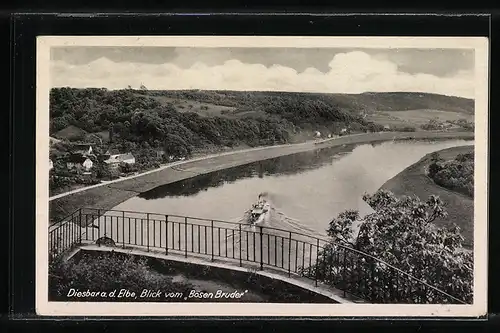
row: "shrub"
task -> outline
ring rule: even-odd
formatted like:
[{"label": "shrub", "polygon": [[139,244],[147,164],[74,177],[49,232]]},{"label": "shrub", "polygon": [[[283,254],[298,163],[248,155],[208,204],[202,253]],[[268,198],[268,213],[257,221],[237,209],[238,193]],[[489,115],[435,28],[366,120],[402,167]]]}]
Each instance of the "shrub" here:
[{"label": "shrub", "polygon": [[[366,216],[362,222],[357,211],[345,211],[331,221],[327,231],[332,240],[321,250],[317,263],[305,270],[303,274],[312,274],[324,281],[375,303],[457,303],[459,302],[422,284],[410,279],[404,274],[387,266],[384,262],[397,268],[461,300],[471,303],[473,292],[472,288],[473,278],[473,254],[462,249],[463,238],[458,227],[438,228],[432,222],[437,218],[445,218],[447,214],[442,201],[437,196],[430,196],[426,203],[415,197],[396,198],[390,191],[380,190],[372,195],[365,195],[364,200],[376,211]],[[360,224],[358,236],[353,233],[353,226],[355,222]],[[360,251],[369,255],[353,252]]]}]

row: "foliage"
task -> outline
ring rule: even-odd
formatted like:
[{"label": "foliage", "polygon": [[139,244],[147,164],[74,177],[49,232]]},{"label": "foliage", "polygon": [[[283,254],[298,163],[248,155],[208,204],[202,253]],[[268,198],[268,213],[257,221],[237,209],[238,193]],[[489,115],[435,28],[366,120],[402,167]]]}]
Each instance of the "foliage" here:
[{"label": "foliage", "polygon": [[[364,200],[375,210],[361,221],[357,211],[347,211],[340,214],[330,222],[327,232],[331,240],[320,253],[319,261],[305,274],[315,274],[322,280],[340,287],[375,302],[394,302],[453,303],[457,301],[444,296],[429,286],[433,286],[457,298],[468,302],[472,302],[473,262],[472,253],[464,250],[462,246],[463,238],[458,227],[438,228],[433,223],[434,219],[447,217],[443,202],[437,196],[430,196],[426,203],[415,197],[406,196],[398,199],[390,191],[380,190],[372,195],[365,195]],[[354,223],[359,223],[359,233],[355,235],[353,228]],[[414,279],[426,282],[427,286]],[[410,279],[404,272],[414,277]],[[398,269],[391,268],[387,265],[391,265]]]},{"label": "foliage", "polygon": [[458,154],[454,160],[446,161],[442,159],[433,157],[428,169],[428,176],[437,184],[446,188],[469,196],[473,198],[474,196],[474,152],[463,154]]},{"label": "foliage", "polygon": [[438,130],[443,128],[443,124],[438,121],[435,119],[430,119],[428,123],[421,125],[421,128],[424,130],[430,130],[428,131]]},{"label": "foliage", "polygon": [[402,132],[415,132],[416,130],[416,128],[411,126],[399,126],[394,128],[393,131]]},{"label": "foliage", "polygon": [[[49,268],[49,293],[52,299],[64,301],[69,299],[66,296],[71,288],[77,289],[81,291],[99,291],[110,292],[114,290],[127,289],[139,293],[144,289],[156,290],[175,291],[183,292],[191,288],[190,284],[176,282],[172,282],[172,278],[158,273],[149,268],[145,259],[136,259],[130,256],[119,258],[115,252],[108,254],[101,254],[97,256],[84,254],[76,261],[72,260],[66,261],[59,259],[52,262]],[[78,298],[79,301],[91,300],[92,301],[109,301],[108,298],[99,298],[92,297],[88,298]],[[134,300],[126,297],[125,301]],[[121,299],[115,299],[112,301],[118,301]]]},{"label": "foliage", "polygon": [[192,151],[192,147],[187,144],[185,140],[183,140],[180,136],[173,134],[167,133],[165,137],[164,144],[164,151],[167,156],[182,157],[191,155]]},{"label": "foliage", "polygon": [[[174,104],[160,102],[153,97],[169,92],[150,92],[144,86],[139,90],[127,89],[123,90],[55,88],[50,91],[50,130],[51,134],[61,130],[72,133],[77,132],[87,133],[82,140],[92,141],[97,157],[109,148],[124,152],[131,152],[136,158],[136,167],[122,166],[119,171],[126,173],[147,170],[158,167],[167,160],[191,157],[193,151],[202,151],[222,147],[232,147],[243,145],[252,147],[288,143],[298,128],[312,129],[325,125],[338,130],[349,125],[362,131],[377,125],[365,122],[359,117],[324,98],[311,95],[306,98],[292,94],[282,95],[271,94],[261,98],[250,97],[239,100],[237,113],[254,108],[259,111],[257,116],[243,116],[232,118],[213,116],[204,117],[192,112],[178,112]],[[56,191],[73,184],[86,183],[70,175],[57,179],[63,171],[61,166],[54,173],[55,177],[51,183],[51,190]],[[58,146],[54,145],[51,154],[54,163],[60,162],[64,165],[72,149],[71,145],[64,143]],[[95,163],[92,182],[116,178],[113,170],[107,170],[107,164]],[[165,151],[166,159],[158,158],[158,151]],[[109,135],[109,144],[105,137]]]},{"label": "foliage", "polygon": [[121,172],[125,174],[133,173],[134,172],[138,171],[138,169],[137,165],[133,164],[125,163],[120,163],[119,167]]},{"label": "foliage", "polygon": [[475,126],[474,122],[470,122],[465,119],[459,119],[455,121],[451,121],[451,123],[452,123],[459,126],[463,129],[467,130],[468,131],[474,131],[475,127]]},{"label": "foliage", "polygon": [[467,114],[474,114],[474,100],[470,99],[426,93],[404,92],[386,92],[374,93],[370,92],[359,94],[334,94],[312,93],[282,92],[263,92],[229,91],[186,90],[164,91],[155,91],[149,90],[148,95],[166,96],[170,98],[188,100],[232,107],[238,107],[245,106],[249,108],[254,108],[259,105],[262,100],[266,102],[270,99],[279,98],[287,99],[291,94],[301,99],[308,98],[313,98],[337,105],[342,108],[360,112],[370,112],[376,110],[417,110],[421,109],[446,110]]}]

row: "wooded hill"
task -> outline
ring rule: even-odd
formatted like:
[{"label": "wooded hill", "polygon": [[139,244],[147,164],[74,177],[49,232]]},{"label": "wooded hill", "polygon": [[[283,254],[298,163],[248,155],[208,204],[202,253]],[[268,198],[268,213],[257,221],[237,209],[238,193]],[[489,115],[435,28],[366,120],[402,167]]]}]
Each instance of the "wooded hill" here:
[{"label": "wooded hill", "polygon": [[90,133],[109,133],[111,141],[125,145],[124,149],[133,150],[144,146],[171,149],[173,154],[186,155],[194,148],[202,148],[207,146],[264,145],[292,142],[301,133],[319,129],[334,133],[339,132],[341,128],[348,127],[354,131],[381,131],[381,125],[364,120],[363,114],[386,110],[435,109],[473,114],[474,100],[430,94],[412,93],[319,94],[310,93],[209,91],[157,91],[124,89],[124,90],[53,88],[50,94],[50,127],[51,135],[71,125],[78,127]]}]

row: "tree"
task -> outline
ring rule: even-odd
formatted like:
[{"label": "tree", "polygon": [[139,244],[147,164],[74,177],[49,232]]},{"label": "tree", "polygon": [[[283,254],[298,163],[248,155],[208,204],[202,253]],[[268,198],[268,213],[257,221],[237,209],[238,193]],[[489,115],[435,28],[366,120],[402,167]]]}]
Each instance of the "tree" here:
[{"label": "tree", "polygon": [[98,161],[100,162],[94,164],[93,171],[95,172],[95,176],[100,179],[111,179],[113,176],[112,172],[110,170],[109,166],[105,163],[101,161]]},{"label": "tree", "polygon": [[[375,211],[361,219],[357,211],[347,211],[340,214],[330,222],[327,232],[331,240],[320,253],[320,257],[312,269],[321,278],[337,284],[347,285],[352,293],[361,293],[374,302],[414,302],[416,296],[421,297],[428,302],[452,302],[453,300],[431,288],[419,289],[419,293],[409,295],[405,288],[417,285],[416,281],[411,281],[408,276],[388,266],[388,264],[457,298],[468,302],[472,302],[473,262],[473,254],[462,247],[463,238],[458,227],[439,228],[432,223],[438,218],[446,218],[447,214],[442,201],[437,196],[431,196],[424,202],[415,196],[395,197],[390,191],[380,190],[372,195],[365,194],[364,199]],[[336,270],[344,273],[332,280],[328,277]],[[353,226],[359,222],[359,233],[355,234]],[[350,268],[345,267],[346,257]]]},{"label": "tree", "polygon": [[187,143],[180,137],[176,135],[172,134],[167,134],[165,138],[164,145],[164,149],[165,153],[169,156],[181,157],[185,157],[191,153],[191,149]]},{"label": "tree", "polygon": [[473,197],[474,195],[474,152],[470,152],[463,154],[458,154],[454,160],[443,161],[436,152],[437,158],[434,154],[432,157],[432,162],[429,166],[428,175],[436,184],[457,192]]}]

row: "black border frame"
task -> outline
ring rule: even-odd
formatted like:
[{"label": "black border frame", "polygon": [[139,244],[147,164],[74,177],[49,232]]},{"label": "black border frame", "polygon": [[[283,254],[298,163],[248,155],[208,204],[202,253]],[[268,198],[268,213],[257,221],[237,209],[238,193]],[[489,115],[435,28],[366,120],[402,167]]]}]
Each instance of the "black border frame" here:
[{"label": "black border frame", "polygon": [[[498,22],[499,16],[469,14],[461,16],[454,14],[414,14],[397,15],[359,14],[354,15],[314,13],[310,14],[234,13],[209,15],[200,13],[187,15],[181,13],[159,14],[134,14],[130,13],[116,14],[21,14],[13,15],[10,23],[11,71],[10,84],[12,88],[9,129],[9,218],[10,228],[8,236],[10,265],[7,271],[9,276],[9,318],[26,320],[41,319],[45,321],[51,317],[36,317],[34,306],[35,220],[35,72],[35,39],[37,35],[275,35],[302,35],[387,36],[391,35],[408,36],[490,36],[492,24]],[[458,327],[478,327],[477,321],[469,319],[460,319],[459,323],[452,323],[450,318],[368,318],[374,326],[380,326],[380,321],[388,319],[422,325],[423,320],[432,325],[432,319],[439,327],[446,323]],[[306,320],[320,326],[345,323],[361,329],[360,317],[353,322],[348,318],[315,318]],[[181,323],[187,320],[197,324],[208,323],[215,325],[214,320],[234,322],[235,318],[196,318],[172,317],[171,323]],[[499,297],[492,297],[499,292],[492,282],[489,286],[489,313],[499,312]],[[495,258],[489,257],[489,281],[496,281]],[[491,109],[494,109],[495,95],[495,77],[491,77]],[[276,320],[292,320],[292,326],[304,322],[304,318],[281,317]],[[254,321],[261,318],[243,318],[237,321],[247,325]],[[489,253],[498,253],[498,246],[489,242]],[[498,227],[490,223],[490,234],[498,234]],[[143,326],[149,318],[140,318],[133,321]],[[100,317],[100,323],[114,321],[108,317]],[[263,318],[266,323],[277,323],[275,318]],[[498,47],[492,43],[489,47],[494,55]],[[159,322],[159,317],[152,317],[150,323]],[[496,65],[491,60],[491,74]],[[494,113],[490,113],[490,123],[493,123]],[[62,321],[65,317],[52,317]],[[83,316],[72,320],[84,320]],[[491,140],[495,134],[490,132]],[[490,206],[490,215],[494,212]],[[494,148],[489,152],[494,155]]]}]

